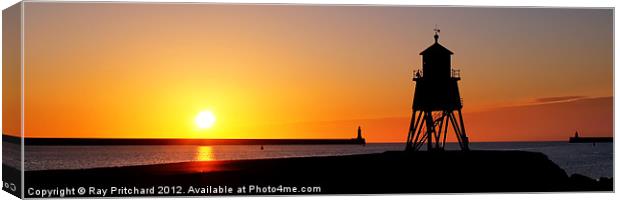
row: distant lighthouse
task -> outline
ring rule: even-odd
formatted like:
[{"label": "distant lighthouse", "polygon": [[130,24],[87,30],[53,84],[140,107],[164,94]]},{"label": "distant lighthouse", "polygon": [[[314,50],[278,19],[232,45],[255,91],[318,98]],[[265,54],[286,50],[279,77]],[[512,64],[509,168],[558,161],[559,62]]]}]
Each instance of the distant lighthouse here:
[{"label": "distant lighthouse", "polygon": [[361,126],[358,126],[357,135],[357,140],[359,140],[363,139],[362,136],[361,131],[362,133],[361,128]]},{"label": "distant lighthouse", "polygon": [[[417,151],[426,143],[427,147],[429,151],[438,150],[443,150],[445,146],[449,127],[452,127],[458,141],[461,149],[465,151],[469,150],[468,141],[461,112],[463,106],[457,82],[461,79],[459,70],[452,69],[451,60],[452,52],[443,46],[439,44],[439,29],[434,29],[435,33],[434,38],[434,43],[419,54],[422,55],[422,70],[415,70],[413,80],[416,83],[415,88],[413,104],[413,110],[407,139],[406,150]],[[458,117],[454,114],[456,110]]]},{"label": "distant lighthouse", "polygon": [[355,144],[361,144],[365,146],[366,142],[364,138],[362,137],[362,133],[361,126],[358,126],[357,133],[357,137],[353,139],[351,140],[353,140]]}]

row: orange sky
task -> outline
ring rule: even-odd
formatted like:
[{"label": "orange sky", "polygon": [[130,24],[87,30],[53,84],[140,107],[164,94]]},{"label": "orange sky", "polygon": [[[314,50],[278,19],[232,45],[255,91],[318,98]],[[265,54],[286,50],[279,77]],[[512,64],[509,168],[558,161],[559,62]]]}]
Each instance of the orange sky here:
[{"label": "orange sky", "polygon": [[[585,135],[612,135],[612,103],[579,103],[588,99],[613,96],[612,9],[472,8],[458,8],[256,5],[31,3],[25,5],[25,136],[33,137],[276,138],[348,138],[354,136],[357,125],[361,125],[370,142],[405,142],[414,85],[411,79],[412,71],[421,67],[419,52],[432,44],[432,30],[437,23],[442,30],[440,42],[454,52],[453,66],[462,70],[461,92],[464,99],[465,124],[472,141],[521,140],[564,140],[578,128]],[[194,123],[194,117],[203,110],[211,110],[217,119],[213,128],[201,130]],[[536,99],[572,96],[561,111],[554,110],[557,102],[548,102],[533,109]],[[559,114],[532,121],[526,116],[540,116],[541,112]],[[568,115],[564,112],[575,112],[578,108],[591,115]]]}]

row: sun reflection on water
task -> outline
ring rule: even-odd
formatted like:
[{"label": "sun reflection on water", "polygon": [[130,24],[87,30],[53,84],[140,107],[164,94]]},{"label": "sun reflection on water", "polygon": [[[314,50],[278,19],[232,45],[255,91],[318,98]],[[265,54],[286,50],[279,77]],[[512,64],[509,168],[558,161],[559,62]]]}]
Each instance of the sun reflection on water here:
[{"label": "sun reflection on water", "polygon": [[213,150],[211,146],[198,146],[196,150],[196,154],[195,159],[197,161],[210,161],[215,160],[215,158],[213,154]]}]

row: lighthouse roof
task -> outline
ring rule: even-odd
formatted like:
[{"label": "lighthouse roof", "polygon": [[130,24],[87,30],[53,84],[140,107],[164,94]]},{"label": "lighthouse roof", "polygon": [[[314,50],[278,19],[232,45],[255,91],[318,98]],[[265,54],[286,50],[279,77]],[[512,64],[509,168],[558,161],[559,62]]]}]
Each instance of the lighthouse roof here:
[{"label": "lighthouse roof", "polygon": [[448,54],[452,55],[453,53],[448,49],[441,45],[437,42],[435,42],[435,43],[420,53],[420,55],[437,54]]}]

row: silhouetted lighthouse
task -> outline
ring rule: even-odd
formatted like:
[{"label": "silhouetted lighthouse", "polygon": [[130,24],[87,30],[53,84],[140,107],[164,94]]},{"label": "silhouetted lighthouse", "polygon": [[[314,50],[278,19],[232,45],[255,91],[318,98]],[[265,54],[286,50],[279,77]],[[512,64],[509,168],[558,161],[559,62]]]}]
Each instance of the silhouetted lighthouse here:
[{"label": "silhouetted lighthouse", "polygon": [[[460,79],[460,71],[451,68],[451,57],[453,53],[438,43],[440,29],[435,29],[434,44],[421,52],[423,62],[422,66],[422,70],[415,70],[413,79],[416,83],[413,104],[413,113],[411,119],[406,148],[408,150],[417,151],[425,142],[429,151],[434,150],[443,150],[445,146],[449,127],[452,127],[460,146],[462,150],[469,150],[468,145],[468,138],[466,135],[461,110],[463,107],[457,83]],[[459,113],[457,118],[455,114],[456,110]]]}]

